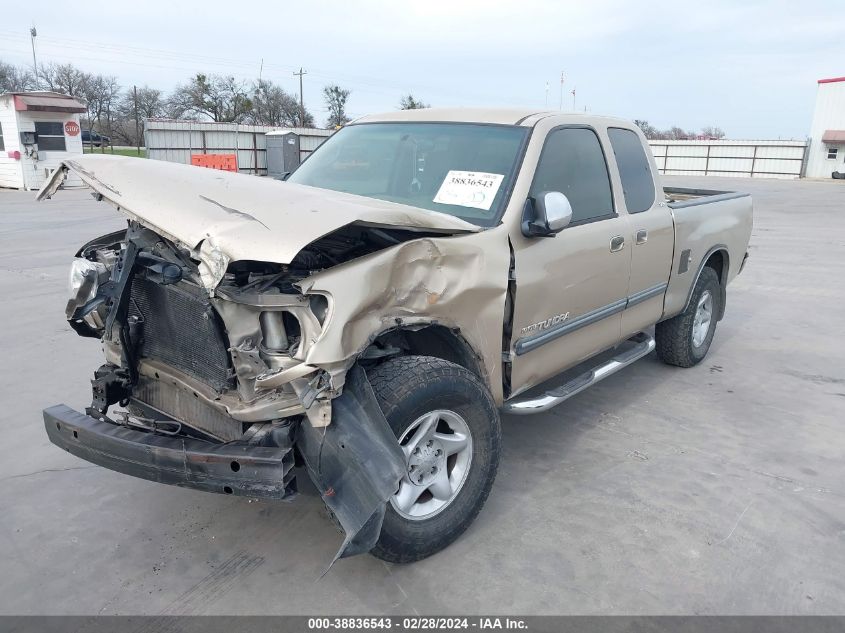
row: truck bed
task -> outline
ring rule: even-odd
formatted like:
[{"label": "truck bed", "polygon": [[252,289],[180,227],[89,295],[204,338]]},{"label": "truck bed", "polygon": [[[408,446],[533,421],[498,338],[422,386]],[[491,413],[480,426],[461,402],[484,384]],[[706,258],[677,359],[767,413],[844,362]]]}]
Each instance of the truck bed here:
[{"label": "truck bed", "polygon": [[752,201],[748,193],[686,188],[664,188],[666,203],[672,213],[675,235],[675,248],[668,286],[664,301],[664,319],[669,318],[683,311],[687,304],[699,271],[713,252],[720,251],[725,253],[724,259],[723,282],[725,286],[737,275],[745,258],[752,225]]},{"label": "truck bed", "polygon": [[691,188],[669,187],[663,188],[667,204],[670,208],[675,209],[743,197],[749,196],[750,194],[741,192],[737,192]]}]

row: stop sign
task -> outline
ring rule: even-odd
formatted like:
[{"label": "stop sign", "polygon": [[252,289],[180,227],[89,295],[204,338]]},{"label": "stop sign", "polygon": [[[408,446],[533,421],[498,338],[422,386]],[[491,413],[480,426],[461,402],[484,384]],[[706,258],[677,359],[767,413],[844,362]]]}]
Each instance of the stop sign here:
[{"label": "stop sign", "polygon": [[80,130],[80,126],[74,121],[67,121],[64,126],[65,132],[68,136],[75,136],[79,134]]}]

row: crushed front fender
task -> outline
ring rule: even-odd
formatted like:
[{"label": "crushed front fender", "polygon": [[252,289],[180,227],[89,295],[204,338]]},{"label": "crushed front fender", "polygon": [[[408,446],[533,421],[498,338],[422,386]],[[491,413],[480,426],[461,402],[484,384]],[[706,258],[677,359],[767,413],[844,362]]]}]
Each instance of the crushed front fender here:
[{"label": "crushed front fender", "polygon": [[300,424],[296,442],[310,476],[326,504],[338,521],[346,534],[344,542],[333,560],[367,552],[374,546],[380,533],[388,499],[395,493],[406,468],[404,455],[376,399],[375,395],[363,369],[356,364],[348,373],[343,394],[333,401],[332,423],[325,427],[315,428],[306,419]]}]

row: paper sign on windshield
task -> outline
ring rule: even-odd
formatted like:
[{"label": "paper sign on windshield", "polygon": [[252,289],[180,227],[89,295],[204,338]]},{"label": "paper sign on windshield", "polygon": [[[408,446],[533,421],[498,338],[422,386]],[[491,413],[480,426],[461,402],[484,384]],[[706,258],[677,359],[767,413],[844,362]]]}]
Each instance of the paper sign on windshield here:
[{"label": "paper sign on windshield", "polygon": [[505,175],[476,172],[462,171],[449,171],[444,180],[433,201],[437,203],[463,206],[486,210],[490,210],[495,197]]}]

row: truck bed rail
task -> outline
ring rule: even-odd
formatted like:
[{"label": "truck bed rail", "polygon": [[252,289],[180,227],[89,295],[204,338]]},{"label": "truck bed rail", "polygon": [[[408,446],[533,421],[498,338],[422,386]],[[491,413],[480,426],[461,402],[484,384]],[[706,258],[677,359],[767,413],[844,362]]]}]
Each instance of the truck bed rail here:
[{"label": "truck bed rail", "polygon": [[749,193],[701,189],[690,188],[664,187],[664,192],[667,197],[667,203],[670,208],[676,209],[694,206],[749,196]]}]

